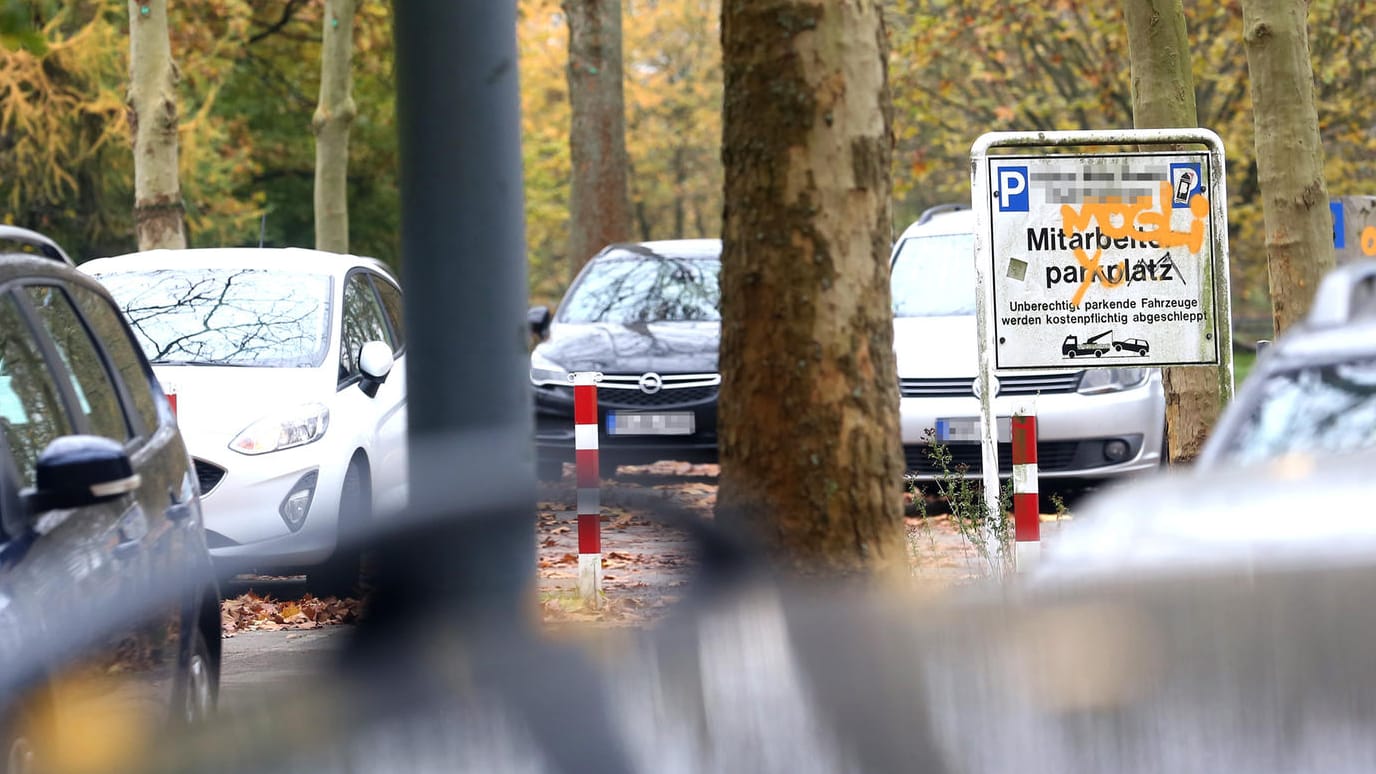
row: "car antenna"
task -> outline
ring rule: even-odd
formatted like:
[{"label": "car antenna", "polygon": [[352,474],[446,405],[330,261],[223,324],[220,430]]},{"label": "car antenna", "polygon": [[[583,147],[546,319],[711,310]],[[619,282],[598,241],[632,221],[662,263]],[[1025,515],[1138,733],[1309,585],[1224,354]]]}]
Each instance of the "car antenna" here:
[{"label": "car antenna", "polygon": [[260,249],[264,247],[265,239],[265,230],[267,214],[265,210],[261,217],[260,224],[259,247]]}]

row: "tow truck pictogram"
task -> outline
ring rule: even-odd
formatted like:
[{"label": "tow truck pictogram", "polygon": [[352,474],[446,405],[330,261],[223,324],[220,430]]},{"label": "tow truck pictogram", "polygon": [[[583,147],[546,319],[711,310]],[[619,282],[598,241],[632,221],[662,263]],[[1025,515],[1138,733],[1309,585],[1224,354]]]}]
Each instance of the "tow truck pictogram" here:
[{"label": "tow truck pictogram", "polygon": [[1082,355],[1092,355],[1096,357],[1100,357],[1111,348],[1111,343],[1102,339],[1110,338],[1113,331],[1111,329],[1086,339],[1081,343],[1076,335],[1067,335],[1062,346],[1062,353],[1063,357],[1072,359]]}]

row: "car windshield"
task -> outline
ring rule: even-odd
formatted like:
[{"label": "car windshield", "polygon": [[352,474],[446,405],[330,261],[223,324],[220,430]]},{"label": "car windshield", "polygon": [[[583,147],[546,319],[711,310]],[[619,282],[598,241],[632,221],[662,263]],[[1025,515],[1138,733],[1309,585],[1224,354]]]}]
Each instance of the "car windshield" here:
[{"label": "car windshield", "polygon": [[630,324],[660,322],[719,321],[719,258],[699,255],[689,256],[666,255],[649,251],[618,250],[600,256],[591,263],[568,294],[560,311],[560,322]]},{"label": "car windshield", "polygon": [[329,339],[331,280],[329,275],[232,268],[179,268],[104,274],[99,277],[124,311],[150,362],[165,364],[272,367],[316,367],[324,361]]},{"label": "car windshield", "polygon": [[1226,456],[1240,462],[1261,460],[1292,452],[1319,453],[1341,453],[1376,447],[1376,359],[1286,371],[1269,376],[1262,385],[1261,397],[1245,423],[1229,444]]},{"label": "car windshield", "polygon": [[973,234],[947,234],[907,238],[900,245],[892,268],[891,281],[893,310],[896,317],[959,316],[975,314],[976,277],[973,256]]}]

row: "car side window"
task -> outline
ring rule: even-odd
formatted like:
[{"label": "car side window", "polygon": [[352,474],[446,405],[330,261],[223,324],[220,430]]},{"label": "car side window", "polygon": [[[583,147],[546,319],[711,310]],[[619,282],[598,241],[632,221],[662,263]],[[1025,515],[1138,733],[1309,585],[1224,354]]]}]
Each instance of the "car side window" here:
[{"label": "car side window", "polygon": [[402,295],[399,289],[386,280],[378,276],[373,276],[373,283],[381,300],[393,333],[393,338],[392,342],[394,354],[399,353],[404,347],[404,324]]},{"label": "car side window", "polygon": [[56,286],[36,285],[25,288],[38,316],[47,331],[65,366],[78,403],[77,409],[87,418],[92,433],[122,442],[132,437],[115,384],[107,371],[97,346],[64,292]]},{"label": "car side window", "polygon": [[97,337],[104,343],[112,361],[112,365],[127,388],[135,410],[148,433],[155,432],[159,424],[156,399],[150,373],[130,333],[124,325],[115,307],[97,292],[81,286],[73,286],[69,289]]},{"label": "car side window", "polygon": [[391,342],[382,307],[363,273],[357,272],[349,276],[344,289],[340,362],[340,381],[344,381],[359,374],[358,360],[362,346],[369,341]]},{"label": "car side window", "polygon": [[60,397],[60,390],[45,362],[29,327],[13,295],[0,296],[0,329],[5,332],[0,338],[0,424],[13,457],[20,486],[34,486],[37,459],[47,445],[57,437],[73,434],[73,426]]}]

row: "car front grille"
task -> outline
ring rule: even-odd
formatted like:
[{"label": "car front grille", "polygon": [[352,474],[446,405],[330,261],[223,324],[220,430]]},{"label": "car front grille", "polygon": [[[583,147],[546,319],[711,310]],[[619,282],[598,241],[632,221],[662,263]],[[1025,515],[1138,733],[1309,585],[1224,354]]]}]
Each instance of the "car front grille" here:
[{"label": "car front grille", "polygon": [[201,494],[205,495],[210,493],[220,482],[226,473],[226,469],[200,459],[193,459],[194,466]]},{"label": "car front grille", "polygon": [[[1042,441],[1037,443],[1037,459],[1039,471],[1047,472],[1067,470],[1073,466],[1080,445],[1080,441]],[[976,475],[982,472],[981,446],[977,444],[961,443],[953,443],[944,445],[951,457],[950,473],[957,473],[960,466],[965,466],[967,475]],[[905,466],[909,472],[925,475],[938,475],[942,473],[931,458],[931,447],[924,444],[904,445]],[[998,448],[999,468],[1001,473],[1012,473],[1011,444],[1000,443]]]},{"label": "car front grille", "polygon": [[675,389],[664,389],[652,394],[647,394],[639,389],[599,389],[598,393],[599,405],[616,408],[625,407],[660,407],[693,404],[715,399],[719,390],[718,386],[700,386]]},{"label": "car front grille", "polygon": [[[609,408],[659,408],[694,405],[717,399],[721,378],[718,373],[700,374],[658,374],[661,381],[660,389],[652,393],[645,392],[641,387],[642,374],[604,374],[598,385],[598,406]],[[565,400],[573,401],[573,387],[555,386],[544,386],[540,388]]]},{"label": "car front grille", "polygon": [[[1078,387],[1084,372],[1033,375],[1018,375],[999,377],[999,396],[1022,396],[1074,392]],[[927,397],[974,397],[974,378],[916,378],[900,379],[900,393],[902,397],[916,398]]]}]

